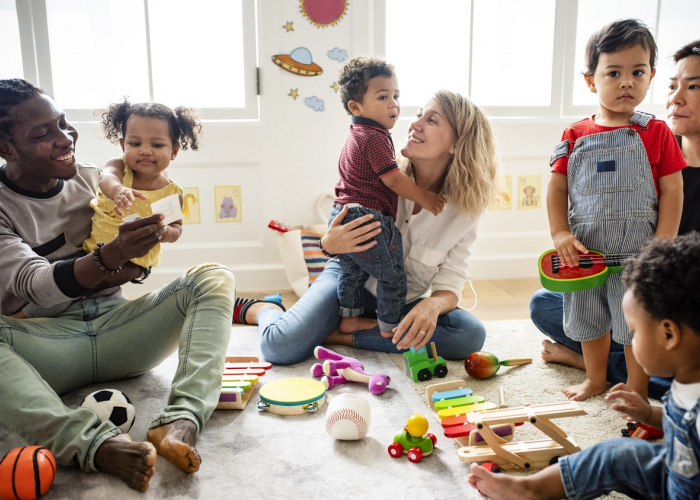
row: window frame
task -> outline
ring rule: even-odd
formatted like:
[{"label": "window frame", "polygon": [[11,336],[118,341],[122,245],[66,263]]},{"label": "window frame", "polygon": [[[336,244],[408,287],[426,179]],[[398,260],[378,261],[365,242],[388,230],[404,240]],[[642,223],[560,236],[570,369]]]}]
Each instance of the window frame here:
[{"label": "window frame", "polygon": [[[555,4],[554,29],[554,41],[552,55],[551,101],[549,106],[480,106],[489,117],[506,119],[511,118],[519,119],[524,118],[543,120],[555,120],[571,117],[594,115],[599,108],[595,105],[573,105],[573,92],[576,76],[574,72],[578,10],[579,0],[557,0]],[[373,26],[370,31],[374,42],[375,54],[386,54],[386,0],[375,0],[374,5]],[[665,113],[664,104],[650,104],[642,105],[643,110],[663,117]],[[474,0],[469,0],[471,8],[469,36],[473,38],[474,10]],[[402,106],[402,112],[406,115],[416,114],[420,106]],[[660,22],[662,0],[657,0],[657,16],[654,28],[657,33]],[[471,62],[474,54],[469,54],[470,66],[468,88],[471,96],[472,80]],[[659,84],[659,80],[653,79],[648,95],[653,96],[654,86]],[[473,43],[470,43],[470,51],[473,51]]]},{"label": "window frame", "polygon": [[[28,81],[41,88],[50,95],[53,95],[53,85],[46,5],[46,0],[15,0],[19,27],[24,77]],[[203,121],[225,121],[260,120],[257,48],[257,0],[242,0],[243,50],[244,66],[245,106],[240,108],[198,108],[199,116]],[[94,122],[98,121],[94,114],[95,109],[64,109],[73,122]],[[148,53],[149,91],[151,103],[153,101],[153,86],[151,70],[150,39],[150,31],[147,24],[146,35],[146,49]],[[143,0],[145,16],[144,22],[148,22],[148,0]]]}]

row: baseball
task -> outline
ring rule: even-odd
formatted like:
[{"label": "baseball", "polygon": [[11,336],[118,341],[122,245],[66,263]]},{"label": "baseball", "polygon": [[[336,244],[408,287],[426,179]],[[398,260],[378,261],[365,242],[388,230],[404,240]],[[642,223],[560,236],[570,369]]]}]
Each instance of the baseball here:
[{"label": "baseball", "polygon": [[328,406],[326,417],[326,430],[329,435],[338,440],[358,440],[364,438],[368,431],[371,419],[370,414],[370,407],[366,400],[359,396],[349,393],[343,393],[333,398]]}]

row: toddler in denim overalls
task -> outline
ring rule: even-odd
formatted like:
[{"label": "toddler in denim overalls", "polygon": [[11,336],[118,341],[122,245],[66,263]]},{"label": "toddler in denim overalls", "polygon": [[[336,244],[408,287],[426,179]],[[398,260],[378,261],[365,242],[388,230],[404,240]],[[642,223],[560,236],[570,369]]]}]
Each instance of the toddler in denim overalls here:
[{"label": "toddler in denim overalls", "polygon": [[698,500],[700,496],[700,311],[696,299],[700,294],[700,266],[696,263],[700,252],[700,233],[694,232],[672,239],[656,239],[644,248],[640,255],[626,264],[623,280],[627,288],[622,302],[626,320],[634,334],[634,354],[645,371],[653,376],[675,377],[670,390],[664,398],[664,406],[652,406],[640,395],[624,384],[614,386],[605,399],[622,401],[611,406],[628,419],[663,428],[665,444],[650,443],[641,439],[624,437],[602,442],[573,455],[561,457],[558,463],[534,475],[521,477],[493,474],[474,464],[469,483],[491,498],[570,498],[579,500],[596,498],[614,491],[639,499],[650,500]]},{"label": "toddler in denim overalls", "polygon": [[[566,129],[551,158],[552,174],[549,184],[547,206],[554,245],[566,266],[579,266],[579,252],[587,253],[587,249],[624,257],[636,255],[646,242],[658,235],[676,236],[682,208],[673,198],[682,195],[682,179],[680,170],[686,166],[676,140],[665,123],[634,109],[645,97],[654,73],[656,48],[649,30],[637,20],[622,20],[608,25],[592,36],[587,49],[588,70],[586,77],[589,88],[599,96],[599,112],[594,116],[575,123]],[[623,318],[621,304],[625,290],[620,274],[611,274],[605,284],[585,291],[564,294],[564,331],[569,338],[581,342],[587,378],[583,383],[562,390],[570,400],[584,400],[607,390],[606,373],[611,331],[615,340],[624,345],[629,385],[646,398],[649,379],[631,354],[632,335]],[[623,37],[627,40],[636,40],[632,45],[616,46]]]}]

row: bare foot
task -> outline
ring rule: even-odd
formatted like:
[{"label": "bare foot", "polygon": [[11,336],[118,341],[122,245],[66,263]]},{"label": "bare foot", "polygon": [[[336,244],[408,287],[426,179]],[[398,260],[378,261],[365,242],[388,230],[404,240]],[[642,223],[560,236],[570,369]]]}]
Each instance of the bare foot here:
[{"label": "bare foot", "polygon": [[580,354],[559,343],[554,343],[548,340],[542,340],[543,349],[541,355],[542,359],[546,362],[558,363],[580,369],[585,371],[585,366],[583,356]]},{"label": "bare foot", "polygon": [[133,442],[130,436],[126,434],[120,434],[103,442],[98,449],[95,455],[95,464],[98,469],[107,473],[113,474],[123,481],[131,488],[142,492],[148,490],[150,479],[155,474],[156,450],[151,443],[143,442]]},{"label": "bare foot", "polygon": [[607,382],[604,380],[594,380],[587,378],[584,382],[580,384],[563,389],[561,390],[569,400],[576,401],[584,401],[589,398],[602,394],[607,390]]},{"label": "bare foot", "polygon": [[502,499],[509,499],[515,500],[532,498],[522,482],[520,477],[501,474],[495,474],[490,472],[483,467],[476,464],[471,464],[471,474],[468,479],[469,484],[474,488],[479,490],[484,495],[490,497],[495,500]]},{"label": "bare foot", "polygon": [[378,321],[375,319],[360,317],[343,317],[340,322],[339,329],[341,332],[346,334],[350,333],[354,333],[358,331],[370,330],[378,326]]},{"label": "bare foot", "polygon": [[193,473],[199,469],[201,462],[201,458],[195,448],[196,438],[196,425],[191,420],[185,419],[179,419],[167,424],[147,430],[147,439],[154,445],[157,452],[173,463],[176,467],[184,472]]}]

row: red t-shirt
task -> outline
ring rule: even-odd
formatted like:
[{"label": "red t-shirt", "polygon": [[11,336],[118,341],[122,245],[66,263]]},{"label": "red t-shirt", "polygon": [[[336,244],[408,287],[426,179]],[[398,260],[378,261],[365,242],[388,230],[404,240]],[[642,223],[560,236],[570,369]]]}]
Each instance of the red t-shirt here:
[{"label": "red t-shirt", "polygon": [[388,131],[375,121],[360,117],[353,117],[352,124],[339,160],[339,172],[340,178],[335,188],[336,197],[334,204],[358,203],[365,207],[375,209],[386,215],[396,218],[398,196],[382,182],[381,177],[398,169],[392,140]]},{"label": "red t-shirt", "polygon": [[[653,119],[648,122],[646,129],[639,130],[639,135],[646,150],[657,192],[659,195],[658,179],[684,169],[687,165],[683,157],[682,152],[675,137],[665,122],[657,119]],[[569,140],[572,147],[579,137],[605,132],[628,127],[610,127],[598,125],[594,121],[594,115],[575,123],[566,128],[562,136],[562,141]],[[565,156],[555,160],[551,167],[551,171],[566,175],[569,157]]]}]

